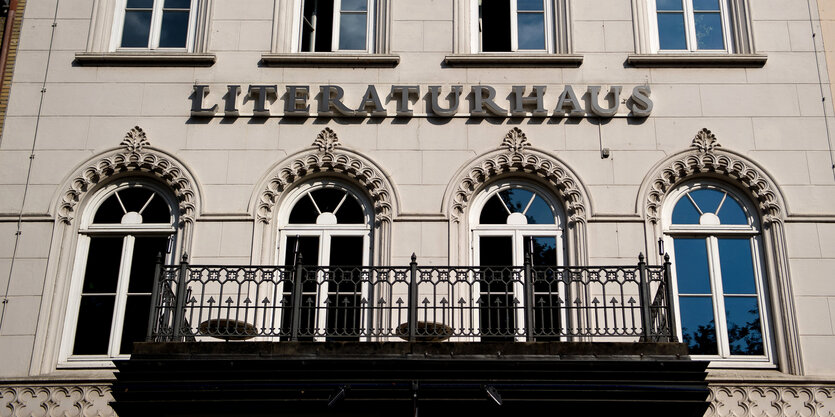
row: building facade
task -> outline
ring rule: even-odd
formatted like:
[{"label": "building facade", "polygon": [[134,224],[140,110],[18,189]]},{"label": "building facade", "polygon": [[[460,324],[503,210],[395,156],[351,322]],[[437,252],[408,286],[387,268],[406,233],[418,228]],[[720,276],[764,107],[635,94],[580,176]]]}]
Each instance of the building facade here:
[{"label": "building facade", "polygon": [[[112,396],[117,364],[172,357],[211,348],[247,350],[246,346],[380,342],[395,351],[423,336],[464,344],[528,346],[524,360],[558,357],[605,358],[614,368],[650,357],[703,364],[706,416],[835,415],[835,235],[832,76],[835,61],[832,5],[816,0],[247,0],[30,0],[25,3],[0,148],[0,291],[4,291],[0,328],[0,415],[113,415]],[[591,351],[569,351],[589,342]]]}]

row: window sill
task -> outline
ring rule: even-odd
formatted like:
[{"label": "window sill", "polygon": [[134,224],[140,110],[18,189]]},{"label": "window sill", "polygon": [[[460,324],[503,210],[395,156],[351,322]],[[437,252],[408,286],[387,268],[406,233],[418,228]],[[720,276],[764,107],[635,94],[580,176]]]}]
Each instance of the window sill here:
[{"label": "window sill", "polygon": [[268,67],[381,67],[396,67],[400,61],[400,56],[392,54],[354,54],[332,53],[295,53],[283,54],[262,54],[260,65]]},{"label": "window sill", "polygon": [[706,67],[725,68],[759,68],[764,66],[767,60],[767,55],[761,54],[694,54],[637,54],[629,55],[626,62],[635,67],[678,68]]},{"label": "window sill", "polygon": [[135,66],[158,67],[205,67],[212,66],[216,60],[215,54],[177,52],[179,53],[134,52],[90,53],[76,53],[75,61],[78,65],[85,66]]},{"label": "window sill", "polygon": [[453,67],[579,67],[583,61],[583,55],[563,54],[546,54],[482,53],[480,54],[461,54],[447,55],[444,60],[444,64]]}]

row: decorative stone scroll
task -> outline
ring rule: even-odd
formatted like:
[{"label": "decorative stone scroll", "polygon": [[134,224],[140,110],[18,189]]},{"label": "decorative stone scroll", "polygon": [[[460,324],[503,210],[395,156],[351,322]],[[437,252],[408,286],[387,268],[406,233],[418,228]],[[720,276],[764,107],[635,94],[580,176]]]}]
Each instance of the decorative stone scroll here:
[{"label": "decorative stone scroll", "polygon": [[140,172],[149,174],[169,186],[177,198],[181,222],[190,223],[194,221],[196,209],[196,186],[184,167],[167,154],[151,148],[145,132],[138,126],[129,130],[121,143],[121,148],[102,155],[77,172],[60,199],[57,214],[58,219],[67,224],[71,223],[75,214],[75,209],[82,196],[96,185],[110,177],[125,172]]},{"label": "decorative stone scroll", "polygon": [[664,196],[675,185],[686,178],[701,174],[717,174],[735,181],[753,195],[762,214],[764,223],[780,219],[782,212],[775,187],[768,178],[767,174],[757,166],[740,155],[721,149],[716,137],[707,129],[702,129],[694,138],[691,146],[692,150],[682,153],[659,169],[651,182],[645,205],[646,218],[655,225],[660,221],[660,211]]},{"label": "decorative stone scroll", "polygon": [[514,173],[526,174],[537,176],[557,189],[564,202],[569,222],[585,222],[587,214],[587,203],[579,182],[573,172],[555,158],[541,151],[530,148],[526,135],[519,128],[513,127],[504,138],[499,149],[487,154],[467,167],[463,175],[456,182],[457,186],[452,198],[450,215],[453,221],[458,222],[469,204],[475,192],[484,184],[499,176]]},{"label": "decorative stone scroll", "polygon": [[256,217],[260,222],[268,223],[272,218],[277,200],[281,193],[305,177],[319,173],[331,173],[340,174],[354,180],[367,192],[372,201],[377,222],[392,222],[394,191],[389,181],[379,168],[363,157],[351,151],[336,149],[340,145],[336,133],[329,128],[325,128],[317,137],[312,148],[283,163],[274,170],[266,187],[260,192]]},{"label": "decorative stone scroll", "polygon": [[710,405],[705,417],[785,417],[806,416],[835,417],[835,386],[775,386],[766,384],[760,385],[717,385],[709,385],[710,392]]},{"label": "decorative stone scroll", "polygon": [[59,416],[73,417],[77,416],[84,417],[100,417],[117,416],[109,404],[113,399],[110,386],[101,384],[77,385],[51,385],[47,386],[19,385],[0,386],[0,417]]}]

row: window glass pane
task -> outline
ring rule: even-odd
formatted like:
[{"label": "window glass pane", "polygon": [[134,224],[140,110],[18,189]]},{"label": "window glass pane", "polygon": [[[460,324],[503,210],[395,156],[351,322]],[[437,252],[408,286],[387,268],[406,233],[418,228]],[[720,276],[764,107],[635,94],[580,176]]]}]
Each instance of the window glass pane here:
[{"label": "window glass pane", "polygon": [[545,50],[545,30],[544,13],[518,13],[518,49],[523,50]]},{"label": "window glass pane", "polygon": [[481,13],[481,33],[482,51],[489,52],[507,52],[511,51],[511,31],[510,0],[482,0],[480,11]]},{"label": "window glass pane", "polygon": [[338,224],[362,224],[366,222],[365,219],[364,211],[361,204],[352,195],[348,194],[347,198],[339,209],[336,214]]},{"label": "window glass pane", "polygon": [[363,266],[363,261],[364,245],[362,236],[331,236],[330,260],[329,265],[340,266]]},{"label": "window glass pane", "polygon": [[522,11],[544,11],[544,4],[542,0],[518,0],[517,5],[517,10]]},{"label": "window glass pane", "polygon": [[126,8],[149,8],[147,9],[153,8],[154,0],[127,0],[126,4]]},{"label": "window glass pane", "polygon": [[107,354],[115,300],[115,296],[81,296],[78,318],[76,325],[76,331],[73,349],[73,354],[78,355]]},{"label": "window glass pane", "polygon": [[659,42],[659,46],[661,50],[683,50],[687,49],[684,21],[684,17],[683,13],[658,13],[657,20],[658,20]]},{"label": "window glass pane", "polygon": [[127,297],[125,313],[120,344],[120,354],[132,354],[133,342],[144,341],[147,333],[148,320],[151,306],[151,295],[135,295]]},{"label": "window glass pane", "polygon": [[725,297],[725,303],[726,317],[728,325],[728,332],[731,354],[736,355],[764,355],[764,348],[762,334],[761,330],[759,309],[756,297]]},{"label": "window glass pane", "polygon": [[341,11],[367,11],[367,0],[341,0]]},{"label": "window glass pane", "polygon": [[672,213],[672,224],[699,224],[700,220],[700,214],[687,196],[682,196],[677,203]]},{"label": "window glass pane", "polygon": [[719,248],[723,290],[724,294],[757,294],[756,290],[751,243],[750,239],[719,238],[718,241]]},{"label": "window glass pane", "polygon": [[507,206],[511,212],[515,213],[524,211],[533,196],[534,193],[528,190],[517,188],[511,188],[513,189],[502,190],[498,194]]},{"label": "window glass pane", "polygon": [[693,4],[694,10],[699,11],[719,11],[720,9],[719,0],[693,0]]},{"label": "window glass pane", "polygon": [[703,213],[715,213],[725,195],[724,192],[712,189],[700,189],[688,193],[695,203],[696,203]]},{"label": "window glass pane", "polygon": [[528,224],[555,224],[555,216],[550,206],[545,201],[545,200],[537,194],[533,201],[525,214],[528,220]]},{"label": "window glass pane", "polygon": [[167,8],[176,8],[187,9],[191,7],[191,0],[165,0],[164,7]]},{"label": "window glass pane", "polygon": [[128,293],[151,293],[156,265],[157,254],[162,253],[164,257],[166,253],[169,240],[167,236],[156,236],[152,237],[136,237],[135,240],[130,275]]},{"label": "window glass pane", "polygon": [[718,354],[718,351],[712,301],[710,297],[679,297],[682,325],[683,342],[688,345],[690,354],[700,354],[707,355]]},{"label": "window glass pane", "polygon": [[147,188],[137,187],[131,187],[133,188],[128,188],[117,191],[119,197],[124,205],[125,209],[129,212],[139,212],[148,201],[153,193],[153,191]]},{"label": "window glass pane", "polygon": [[720,209],[718,214],[721,224],[732,225],[745,225],[749,224],[749,220],[742,207],[738,202],[729,195]]},{"label": "window glass pane", "polygon": [[673,11],[683,11],[682,0],[656,0],[656,10]]},{"label": "window glass pane", "polygon": [[189,18],[189,11],[165,11],[163,15],[159,43],[159,47],[164,48],[185,48],[187,43]]},{"label": "window glass pane", "polygon": [[343,13],[340,17],[339,50],[366,50],[366,13],[350,13],[352,14]]},{"label": "window glass pane", "polygon": [[94,217],[93,223],[106,224],[116,224],[121,223],[122,216],[125,214],[117,199],[115,194],[107,198],[99,207]]},{"label": "window glass pane", "polygon": [[721,13],[695,13],[694,18],[697,42],[697,46],[699,50],[721,50],[725,49]]},{"label": "window glass pane", "polygon": [[315,224],[318,216],[318,213],[309,196],[306,194],[294,206],[289,217],[289,223],[294,224]]},{"label": "window glass pane", "polygon": [[148,46],[151,21],[151,11],[126,11],[121,43],[121,47],[147,48]]},{"label": "window glass pane", "polygon": [[85,294],[98,293],[115,293],[117,286],[122,255],[123,237],[92,237],[90,242],[82,291]]},{"label": "window glass pane", "polygon": [[346,191],[340,189],[330,188],[317,189],[311,193],[312,197],[319,209],[323,213],[332,213],[346,195]]},{"label": "window glass pane", "polygon": [[479,222],[481,224],[506,224],[508,213],[503,203],[500,201],[498,196],[495,195],[489,199],[481,211]]},{"label": "window glass pane", "polygon": [[706,240],[699,238],[675,238],[674,244],[675,255],[674,264],[677,280],[679,294],[710,294],[711,292],[709,269],[708,264]]},{"label": "window glass pane", "polygon": [[[302,257],[302,262],[307,265],[318,265],[321,263],[319,259],[319,238],[316,236],[301,236],[298,238],[299,242],[298,252]],[[284,248],[285,252],[285,265],[294,265],[296,261],[295,251],[296,249],[296,236],[287,236],[287,243]]]},{"label": "window glass pane", "polygon": [[148,204],[142,212],[143,223],[160,223],[171,224],[171,214],[169,206],[161,196],[157,194]]},{"label": "window glass pane", "polygon": [[525,247],[524,251],[526,255],[530,252],[531,242],[533,243],[533,261],[532,266],[557,266],[557,253],[556,238],[551,236],[543,237],[530,237],[526,236],[524,239],[524,243]]},{"label": "window glass pane", "polygon": [[513,265],[513,240],[511,236],[481,236],[479,239],[479,257],[481,266],[506,266]]}]

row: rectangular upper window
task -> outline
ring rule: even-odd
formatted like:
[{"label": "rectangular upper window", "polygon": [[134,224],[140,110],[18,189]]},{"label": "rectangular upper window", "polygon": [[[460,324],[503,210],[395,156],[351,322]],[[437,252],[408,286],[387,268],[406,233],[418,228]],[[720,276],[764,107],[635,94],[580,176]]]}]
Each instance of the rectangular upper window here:
[{"label": "rectangular upper window", "polygon": [[112,50],[155,50],[178,51],[191,51],[194,45],[197,0],[122,0],[120,5],[117,9],[112,40]]},{"label": "rectangular upper window", "polygon": [[369,53],[374,52],[374,0],[304,0],[301,18],[301,30],[299,46],[299,52],[362,52]]},{"label": "rectangular upper window", "polygon": [[733,52],[733,43],[728,12],[728,3],[724,0],[650,0],[649,5],[654,14],[655,34],[653,41],[653,49],[659,52]]},{"label": "rectangular upper window", "polygon": [[554,52],[554,38],[553,11],[548,0],[479,0],[478,9],[478,29],[480,48],[480,52],[515,52],[519,51],[534,52]]}]

